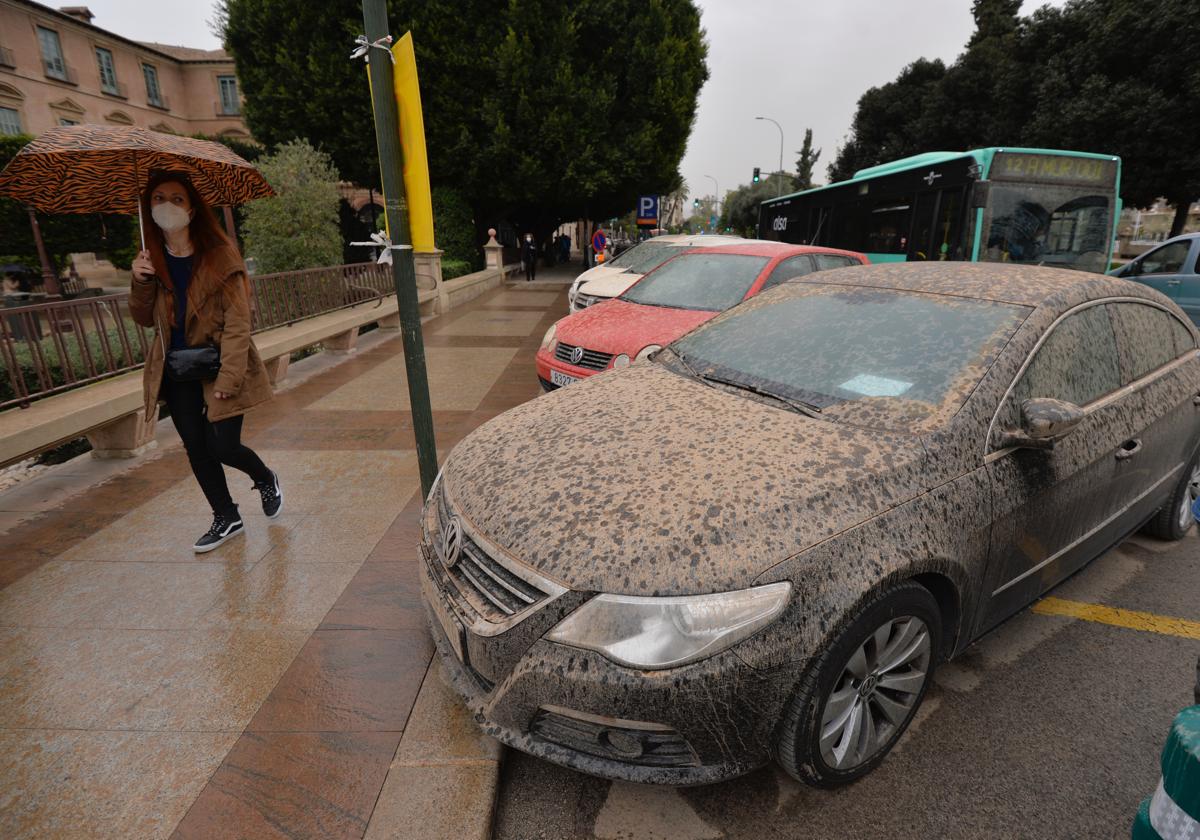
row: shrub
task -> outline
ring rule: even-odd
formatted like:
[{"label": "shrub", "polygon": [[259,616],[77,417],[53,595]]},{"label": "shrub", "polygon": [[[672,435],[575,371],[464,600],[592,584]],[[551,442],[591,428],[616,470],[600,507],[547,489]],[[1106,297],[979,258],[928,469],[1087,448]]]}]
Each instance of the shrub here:
[{"label": "shrub", "polygon": [[257,200],[246,206],[243,230],[247,255],[255,259],[258,273],[268,273],[337,265],[342,261],[342,244],[338,218],[338,175],[327,155],[315,149],[304,140],[295,140],[279,147],[275,153],[258,160],[258,168],[277,193],[274,197]]},{"label": "shrub", "polygon": [[442,264],[442,277],[443,281],[457,278],[473,272],[473,266],[468,262],[464,260],[452,259],[443,259]]},{"label": "shrub", "polygon": [[469,266],[482,266],[482,252],[476,245],[476,232],[471,207],[460,191],[448,186],[437,186],[432,189],[435,239],[438,248],[444,252],[443,275],[446,280],[445,267],[449,261],[465,261]]}]

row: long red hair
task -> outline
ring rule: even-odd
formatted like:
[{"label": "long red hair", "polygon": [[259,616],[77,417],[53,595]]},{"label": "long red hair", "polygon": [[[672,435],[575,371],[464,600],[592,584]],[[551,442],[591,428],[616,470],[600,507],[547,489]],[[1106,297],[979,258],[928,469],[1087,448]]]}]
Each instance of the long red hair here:
[{"label": "long red hair", "polygon": [[[215,272],[202,272],[200,268],[212,260],[227,261],[231,250],[234,255],[239,254],[236,243],[228,236],[218,223],[213,209],[201,196],[185,173],[160,171],[152,173],[140,199],[145,246],[162,282],[173,296],[174,288],[169,273],[165,270],[165,235],[152,218],[152,197],[155,190],[164,183],[175,183],[183,187],[191,203],[192,217],[188,227],[194,255],[192,271],[193,280],[200,278],[194,293],[200,300],[215,292],[216,288],[205,288],[199,285],[206,278],[214,278],[216,283],[222,280]],[[247,277],[246,292],[253,309],[253,304]],[[171,316],[174,325],[174,307],[172,303]]]}]

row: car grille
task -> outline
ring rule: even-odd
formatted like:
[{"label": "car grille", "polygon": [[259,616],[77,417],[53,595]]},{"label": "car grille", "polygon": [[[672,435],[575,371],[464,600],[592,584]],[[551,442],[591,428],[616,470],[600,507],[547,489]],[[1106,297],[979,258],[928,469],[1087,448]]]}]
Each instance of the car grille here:
[{"label": "car grille", "polygon": [[579,362],[572,361],[572,354],[577,349],[574,345],[558,342],[555,351],[555,358],[559,361],[579,367],[592,370],[605,370],[609,366],[614,354],[584,349],[582,357]]},{"label": "car grille", "polygon": [[602,723],[541,708],[536,713],[529,727],[530,733],[536,737],[593,756],[645,766],[668,767],[696,766],[700,761],[687,741],[674,730],[667,727],[645,728]]},{"label": "car grille", "polygon": [[[462,549],[458,563],[451,569],[447,569],[444,562],[439,561],[446,576],[452,581],[460,596],[456,601],[460,606],[464,604],[476,615],[492,623],[502,621],[545,600],[548,594],[511,571],[492,557],[469,536],[464,533]],[[438,499],[439,534],[434,538],[437,542],[449,519],[448,505],[443,492]]]}]

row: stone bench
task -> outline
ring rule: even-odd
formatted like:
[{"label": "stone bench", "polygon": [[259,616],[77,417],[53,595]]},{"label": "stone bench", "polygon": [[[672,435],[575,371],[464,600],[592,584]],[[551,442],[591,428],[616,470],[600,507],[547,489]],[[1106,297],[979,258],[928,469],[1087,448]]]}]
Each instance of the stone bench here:
[{"label": "stone bench", "polygon": [[[86,434],[97,458],[134,457],[152,445],[156,417],[147,421],[143,407],[142,373],[140,369],[32,402],[28,408],[13,408],[0,412],[0,466],[9,465]],[[348,353],[354,350],[360,328],[375,322],[383,330],[398,330],[400,325],[394,293],[379,300],[368,300],[348,308],[257,333],[254,338],[273,385],[284,380],[291,353],[320,342],[332,353]],[[436,291],[421,291],[418,296],[422,309],[438,304]]]}]

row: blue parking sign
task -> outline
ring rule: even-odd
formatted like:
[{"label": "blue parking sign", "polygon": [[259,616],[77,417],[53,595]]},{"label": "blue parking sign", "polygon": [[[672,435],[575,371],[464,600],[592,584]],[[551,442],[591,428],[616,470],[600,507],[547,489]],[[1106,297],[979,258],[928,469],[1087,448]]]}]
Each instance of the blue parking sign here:
[{"label": "blue parking sign", "polygon": [[658,211],[659,199],[657,195],[651,196],[640,196],[638,200],[636,219],[636,224],[640,226],[656,226],[658,223],[659,213]]}]

